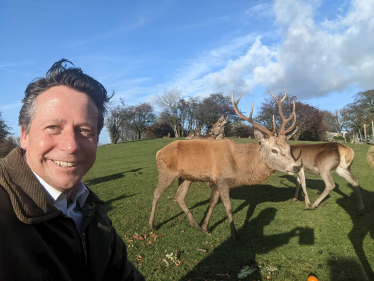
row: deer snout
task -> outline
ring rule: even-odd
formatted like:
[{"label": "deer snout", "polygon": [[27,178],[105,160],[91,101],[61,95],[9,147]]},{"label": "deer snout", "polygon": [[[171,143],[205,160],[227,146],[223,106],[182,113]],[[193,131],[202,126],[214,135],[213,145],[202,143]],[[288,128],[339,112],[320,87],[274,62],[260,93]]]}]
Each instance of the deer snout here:
[{"label": "deer snout", "polygon": [[303,165],[298,165],[300,166],[293,166],[292,168],[294,173],[297,173],[301,170],[302,166]]}]

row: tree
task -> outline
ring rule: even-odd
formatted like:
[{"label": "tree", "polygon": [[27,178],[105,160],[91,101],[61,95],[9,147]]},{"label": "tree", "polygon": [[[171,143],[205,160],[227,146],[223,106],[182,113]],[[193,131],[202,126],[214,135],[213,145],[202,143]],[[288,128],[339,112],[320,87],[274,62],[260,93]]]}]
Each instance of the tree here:
[{"label": "tree", "polygon": [[116,144],[121,137],[124,124],[125,124],[126,110],[126,109],[120,106],[116,106],[116,107],[110,109],[108,115],[106,119],[105,125],[110,135],[111,142],[112,144]]},{"label": "tree", "polygon": [[250,137],[253,138],[254,136],[254,130],[253,126],[250,126],[240,122],[236,123],[232,123],[226,128],[225,129],[225,136],[227,137],[246,138]]},{"label": "tree", "polygon": [[205,127],[206,130],[208,130],[215,124],[222,114],[225,114],[229,116],[229,121],[233,123],[239,122],[240,118],[236,114],[234,110],[232,105],[231,98],[227,96],[224,96],[221,92],[216,94],[212,94],[208,97],[203,99],[198,108],[196,117],[197,119],[197,123],[201,126],[198,129]]},{"label": "tree", "polygon": [[6,138],[7,136],[11,135],[11,134],[10,130],[13,129],[7,125],[5,121],[6,120],[3,120],[1,116],[2,116],[2,112],[0,112],[0,142]]},{"label": "tree", "polygon": [[[287,95],[282,105],[283,111],[283,115],[287,118],[292,115],[293,103],[295,101],[296,125],[298,128],[297,132],[292,136],[296,140],[300,139],[303,140],[319,140],[322,132],[326,130],[323,124],[323,113],[317,108],[305,103],[297,101],[297,96]],[[273,127],[272,118],[275,117],[276,124],[278,124],[278,128],[282,124],[282,120],[279,114],[279,110],[277,104],[274,99],[271,97],[266,99],[260,106],[260,111],[254,120],[272,131]],[[276,98],[279,100],[283,99],[284,94],[280,93]],[[289,122],[293,122],[293,118]],[[290,125],[289,123],[286,128]]]},{"label": "tree", "polygon": [[332,132],[336,132],[336,117],[332,112],[327,110],[324,110],[322,111],[323,115],[323,123],[327,131]]},{"label": "tree", "polygon": [[364,124],[370,124],[374,119],[374,90],[369,90],[365,92],[360,92],[356,94],[354,98],[354,102],[346,105],[343,109],[341,113],[343,119],[347,127],[356,132],[360,129],[362,129]]},{"label": "tree", "polygon": [[141,105],[128,107],[126,113],[126,127],[131,129],[136,133],[137,139],[141,139],[146,136],[145,135],[146,130],[153,124],[154,124],[156,120],[156,116],[155,116],[153,107],[150,104],[146,103],[139,104]]},{"label": "tree", "polygon": [[166,90],[161,94],[156,96],[156,102],[158,106],[162,109],[161,116],[161,121],[168,123],[173,129],[176,138],[180,136],[180,118],[178,110],[179,108],[180,110],[179,103],[182,98],[182,94],[180,89],[176,88],[171,88],[173,89]]},{"label": "tree", "polygon": [[146,132],[146,138],[161,138],[170,134],[171,137],[174,137],[174,133],[172,128],[169,124],[160,122],[157,122],[150,126]]},{"label": "tree", "polygon": [[0,156],[5,156],[10,153],[13,149],[20,146],[19,143],[19,138],[16,138],[12,136],[9,136],[7,137],[1,141],[0,142]]}]

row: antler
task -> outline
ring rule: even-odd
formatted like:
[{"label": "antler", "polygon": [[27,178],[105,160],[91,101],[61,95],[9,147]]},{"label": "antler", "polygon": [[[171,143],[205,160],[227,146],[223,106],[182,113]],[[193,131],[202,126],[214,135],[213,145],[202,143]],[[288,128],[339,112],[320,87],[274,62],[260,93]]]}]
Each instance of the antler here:
[{"label": "antler", "polygon": [[[293,111],[291,115],[288,119],[285,119],[285,118],[282,111],[282,104],[286,97],[286,92],[284,89],[285,94],[283,98],[279,101],[278,101],[272,93],[271,93],[269,89],[268,91],[270,94],[274,99],[278,105],[280,115],[282,119],[282,126],[279,132],[279,135],[285,135],[292,130],[296,123],[295,104],[293,101]],[[285,128],[286,125],[293,117],[294,118],[294,122],[286,131]]]},{"label": "antler", "polygon": [[243,115],[239,110],[237,106],[242,96],[242,94],[241,93],[236,103],[234,100],[234,94],[232,90],[232,103],[235,111],[238,116],[242,119],[247,121],[252,124],[252,125],[258,129],[263,132],[270,137],[271,136],[273,136],[276,130],[274,115],[273,118],[273,130],[271,133],[268,129],[257,123],[252,120],[253,107],[253,103],[252,101],[252,106],[250,114],[248,118]]}]

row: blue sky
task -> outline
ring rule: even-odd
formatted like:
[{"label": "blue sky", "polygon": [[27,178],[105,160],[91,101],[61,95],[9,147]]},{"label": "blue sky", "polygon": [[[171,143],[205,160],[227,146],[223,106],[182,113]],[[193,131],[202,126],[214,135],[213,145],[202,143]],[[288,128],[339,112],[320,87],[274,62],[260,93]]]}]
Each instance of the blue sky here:
[{"label": "blue sky", "polygon": [[[250,1],[208,1],[204,0],[178,1],[85,1],[43,1],[0,0],[0,111],[15,135],[19,135],[18,116],[25,88],[35,78],[42,77],[54,62],[65,57],[102,83],[109,92],[115,91],[114,104],[122,97],[129,106],[145,102],[154,105],[155,95],[160,94],[166,89],[178,87],[185,96],[204,96],[220,92],[230,96],[233,89],[237,98],[242,91],[244,96],[238,107],[248,113],[251,103],[255,103],[255,110],[268,95],[267,88],[274,94],[286,89],[287,93],[322,109],[333,110],[338,109],[353,101],[353,94],[374,88],[374,0],[341,1],[300,0]],[[108,132],[103,131],[100,137],[100,143],[109,142]]]}]

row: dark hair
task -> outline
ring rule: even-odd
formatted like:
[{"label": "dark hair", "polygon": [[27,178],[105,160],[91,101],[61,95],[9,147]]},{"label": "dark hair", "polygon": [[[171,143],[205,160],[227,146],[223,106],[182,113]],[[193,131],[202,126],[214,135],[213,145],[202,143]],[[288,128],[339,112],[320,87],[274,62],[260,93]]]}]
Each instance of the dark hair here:
[{"label": "dark hair", "polygon": [[[25,128],[27,134],[30,129],[31,123],[36,113],[36,97],[49,89],[56,86],[66,86],[89,95],[94,101],[98,109],[99,116],[98,119],[98,136],[100,133],[104,124],[104,115],[106,112],[106,105],[112,97],[114,95],[108,96],[107,92],[103,85],[93,78],[83,73],[83,72],[80,68],[76,68],[73,63],[65,59],[61,59],[52,65],[52,66],[47,72],[45,78],[37,78],[26,87],[24,99],[22,101],[23,105],[20,112],[19,119],[19,125]],[[67,67],[68,63],[75,67]]]}]

